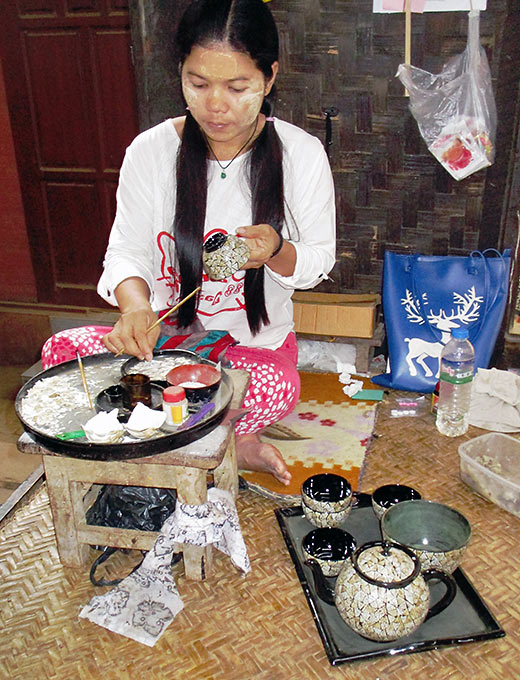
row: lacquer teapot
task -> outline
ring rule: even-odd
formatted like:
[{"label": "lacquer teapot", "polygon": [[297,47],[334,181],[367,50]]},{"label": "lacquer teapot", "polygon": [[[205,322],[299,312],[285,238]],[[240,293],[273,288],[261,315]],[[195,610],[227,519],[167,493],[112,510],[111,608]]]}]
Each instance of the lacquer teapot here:
[{"label": "lacquer teapot", "polygon": [[[368,639],[383,642],[393,641],[411,633],[419,627],[423,621],[443,611],[455,599],[456,585],[452,576],[433,569],[422,573],[419,559],[408,547],[385,541],[365,543],[353,553],[350,559],[345,561],[337,578],[334,592],[327,583],[319,565],[314,559],[305,562],[313,571],[317,596],[330,604],[335,605],[343,620],[358,634]],[[430,608],[430,592],[428,582],[433,580],[442,580],[446,587],[446,592],[439,602]]]}]

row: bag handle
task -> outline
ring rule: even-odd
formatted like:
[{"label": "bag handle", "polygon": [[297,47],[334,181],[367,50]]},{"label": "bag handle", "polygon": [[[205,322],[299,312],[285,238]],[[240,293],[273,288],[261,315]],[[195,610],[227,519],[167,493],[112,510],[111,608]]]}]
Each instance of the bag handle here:
[{"label": "bag handle", "polygon": [[478,67],[478,63],[480,59],[480,11],[472,8],[471,9],[468,15],[467,51],[469,58],[469,69],[475,69]]},{"label": "bag handle", "polygon": [[[477,255],[484,259],[485,265],[485,271],[486,281],[485,285],[486,297],[486,306],[483,314],[479,318],[478,328],[480,334],[480,329],[483,322],[488,311],[495,303],[500,292],[503,292],[503,282],[505,281],[506,267],[503,255],[497,249],[489,248],[482,251],[475,250],[470,253],[470,257]],[[500,278],[500,285],[495,287],[495,291],[494,296],[491,302],[489,300],[490,278],[491,278],[488,261],[485,255],[489,253],[495,254],[500,261],[502,266],[502,275]],[[474,327],[478,327],[476,323]]]},{"label": "bag handle", "polygon": [[[506,271],[506,267],[503,255],[497,250],[493,248],[488,248],[483,251],[473,250],[468,257],[468,274],[474,274],[478,273],[478,269],[471,263],[472,259],[477,256],[482,259],[484,266],[484,287],[485,307],[478,320],[472,327],[472,342],[476,342],[482,330],[484,321],[488,311],[495,303],[499,293],[503,286],[504,276],[502,276],[500,286],[497,286],[494,295],[490,297],[491,278],[488,261],[486,254],[493,253],[497,255],[501,262],[504,275]],[[419,309],[428,329],[432,336],[437,341],[441,341],[442,337],[442,333],[432,325],[428,318],[424,305],[424,300],[422,295],[418,294],[417,275],[416,269],[419,255],[415,255],[410,258],[411,262],[406,267],[411,274],[412,286],[412,293],[415,299],[418,303]]]},{"label": "bag handle", "polygon": [[[126,577],[112,580],[108,580],[103,577],[99,579],[96,578],[95,573],[98,567],[103,563],[108,560],[109,557],[119,550],[119,548],[113,547],[105,546],[102,552],[94,561],[90,569],[89,575],[91,583],[95,586],[114,586],[120,584]],[[172,565],[178,562],[182,556],[182,552],[172,553],[172,559],[171,563]],[[135,572],[141,565],[144,559],[144,554],[142,560],[134,566],[127,576],[128,576]],[[124,553],[126,549],[121,549]]]},{"label": "bag handle", "polygon": [[[124,578],[109,580],[102,578],[98,579],[94,576],[98,566],[105,562],[111,555],[118,551],[118,548],[105,546],[101,554],[96,558],[91,567],[89,575],[91,583],[95,586],[114,586],[119,584]],[[143,562],[141,561],[135,568],[137,568]]]}]

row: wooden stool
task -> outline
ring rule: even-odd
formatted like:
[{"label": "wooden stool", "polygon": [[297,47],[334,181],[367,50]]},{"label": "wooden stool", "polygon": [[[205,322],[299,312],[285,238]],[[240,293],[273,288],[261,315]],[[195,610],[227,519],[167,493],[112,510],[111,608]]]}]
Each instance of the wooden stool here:
[{"label": "wooden stool", "polygon": [[[176,489],[178,502],[197,505],[207,501],[207,472],[213,472],[215,486],[229,491],[236,497],[238,490],[238,476],[235,446],[234,422],[231,411],[219,426],[207,435],[189,445],[167,452],[147,457],[118,461],[98,461],[73,458],[51,452],[26,432],[18,439],[18,448],[21,452],[42,455],[60,560],[64,566],[81,567],[88,559],[89,545],[103,545],[129,549],[150,550],[158,536],[157,532],[88,525],[85,518],[86,511],[97,495],[100,485],[108,484]],[[177,549],[183,553],[185,573],[188,579],[202,580],[212,572],[212,546],[202,547],[180,543]],[[228,370],[233,383],[232,409],[240,409],[249,384],[249,374],[246,370]]]}]

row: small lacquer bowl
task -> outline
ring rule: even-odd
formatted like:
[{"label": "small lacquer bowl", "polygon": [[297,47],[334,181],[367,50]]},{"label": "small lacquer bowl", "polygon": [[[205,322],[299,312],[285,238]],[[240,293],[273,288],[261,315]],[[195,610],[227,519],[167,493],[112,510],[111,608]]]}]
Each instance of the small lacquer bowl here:
[{"label": "small lacquer bowl", "polygon": [[302,499],[302,503],[301,503],[304,516],[310,523],[317,527],[323,528],[328,527],[340,527],[347,518],[351,512],[352,504],[337,512],[331,512],[326,510],[321,512],[307,506],[306,502]]},{"label": "small lacquer bowl", "polygon": [[319,473],[308,478],[302,483],[301,494],[302,502],[310,509],[319,512],[337,513],[345,510],[350,507],[353,497],[352,488],[348,480],[340,475],[329,473]]},{"label": "small lacquer bowl", "polygon": [[397,503],[409,500],[421,500],[421,495],[415,488],[400,484],[389,484],[379,487],[372,493],[372,506],[375,514],[380,519],[386,510]]},{"label": "small lacquer bowl", "polygon": [[338,575],[346,559],[350,558],[356,548],[356,542],[354,537],[349,533],[343,530],[336,528],[317,528],[307,534],[302,540],[302,549],[305,560],[311,559],[316,561],[320,566],[324,575],[329,577]]},{"label": "small lacquer bowl", "polygon": [[201,404],[210,400],[218,389],[221,382],[221,372],[215,367],[208,364],[188,364],[178,366],[169,371],[166,377],[169,385],[183,387],[185,391],[187,400],[191,404]]}]

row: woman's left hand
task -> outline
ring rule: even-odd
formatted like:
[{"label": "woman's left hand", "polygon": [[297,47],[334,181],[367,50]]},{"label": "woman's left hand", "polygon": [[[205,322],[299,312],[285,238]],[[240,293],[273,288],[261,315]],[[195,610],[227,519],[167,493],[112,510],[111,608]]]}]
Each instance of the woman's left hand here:
[{"label": "woman's left hand", "polygon": [[237,229],[236,235],[244,238],[250,250],[250,255],[249,259],[242,269],[259,268],[267,263],[278,246],[280,237],[271,225],[267,224],[260,224],[246,227],[241,227]]}]

